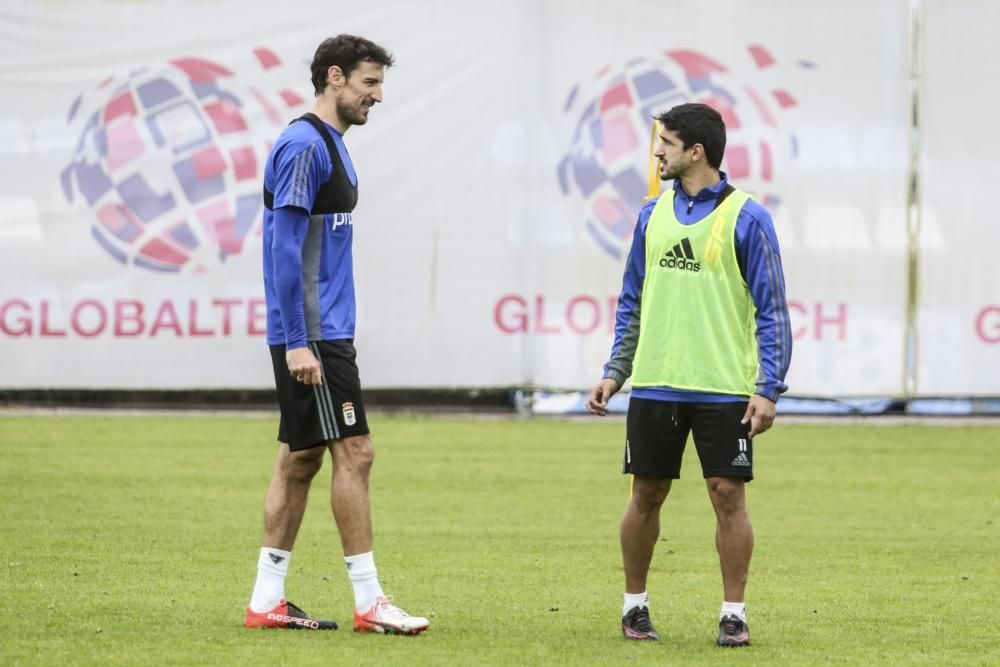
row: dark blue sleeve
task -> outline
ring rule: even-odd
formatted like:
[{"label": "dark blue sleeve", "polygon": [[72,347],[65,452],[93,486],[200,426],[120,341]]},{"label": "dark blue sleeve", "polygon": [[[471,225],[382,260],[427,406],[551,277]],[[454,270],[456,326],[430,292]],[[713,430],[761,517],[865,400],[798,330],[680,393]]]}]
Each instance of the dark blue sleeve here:
[{"label": "dark blue sleeve", "polygon": [[756,308],[756,320],[759,366],[755,392],[773,401],[788,388],[784,381],[790,364],[792,348],[792,336],[785,291],[785,285],[778,241],[770,214],[759,204],[751,199],[743,208],[737,220],[735,237],[736,247],[745,280]]},{"label": "dark blue sleeve", "polygon": [[309,223],[309,213],[305,209],[292,206],[286,206],[275,209],[271,249],[275,287],[286,340],[286,346],[288,350],[307,346],[308,342],[304,311],[304,292],[302,262],[302,249]]},{"label": "dark blue sleeve", "polygon": [[618,299],[615,326],[615,337],[609,360],[605,365],[603,377],[615,379],[620,388],[631,375],[634,357],[638,341],[642,292],[646,269],[645,246],[645,239],[649,218],[657,200],[653,199],[645,204],[639,214],[625,268],[622,289]]}]

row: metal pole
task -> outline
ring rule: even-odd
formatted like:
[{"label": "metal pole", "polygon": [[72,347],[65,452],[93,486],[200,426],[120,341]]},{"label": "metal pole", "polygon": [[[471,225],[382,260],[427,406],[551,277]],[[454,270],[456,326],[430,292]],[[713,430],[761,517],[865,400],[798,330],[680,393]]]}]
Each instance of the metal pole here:
[{"label": "metal pole", "polygon": [[922,23],[921,16],[921,0],[910,0],[910,86],[909,171],[906,208],[907,216],[907,280],[904,371],[904,397],[908,400],[915,396],[918,386],[919,331],[918,326],[919,275],[921,211],[920,202],[920,128],[921,38]]}]

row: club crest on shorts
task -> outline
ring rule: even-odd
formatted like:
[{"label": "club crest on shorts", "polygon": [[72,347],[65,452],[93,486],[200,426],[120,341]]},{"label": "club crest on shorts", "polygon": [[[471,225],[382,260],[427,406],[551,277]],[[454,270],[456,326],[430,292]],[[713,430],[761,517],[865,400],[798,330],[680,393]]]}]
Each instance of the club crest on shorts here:
[{"label": "club crest on shorts", "polygon": [[342,404],[342,409],[343,419],[346,426],[352,426],[356,424],[356,416],[353,404],[352,402],[346,402]]}]

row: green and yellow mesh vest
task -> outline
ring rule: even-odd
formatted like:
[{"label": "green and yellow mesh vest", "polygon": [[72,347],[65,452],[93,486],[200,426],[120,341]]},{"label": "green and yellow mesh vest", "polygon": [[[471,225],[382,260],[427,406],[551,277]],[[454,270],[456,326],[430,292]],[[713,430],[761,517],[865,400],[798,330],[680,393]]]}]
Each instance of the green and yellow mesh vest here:
[{"label": "green and yellow mesh vest", "polygon": [[638,387],[667,386],[684,389],[740,395],[753,395],[758,364],[754,305],[738,265],[735,246],[735,226],[738,214],[750,195],[738,190],[733,191],[718,208],[701,221],[691,225],[681,225],[674,213],[674,193],[671,189],[660,197],[649,219],[646,235],[646,271],[641,300],[639,339],[633,366],[632,385]]}]

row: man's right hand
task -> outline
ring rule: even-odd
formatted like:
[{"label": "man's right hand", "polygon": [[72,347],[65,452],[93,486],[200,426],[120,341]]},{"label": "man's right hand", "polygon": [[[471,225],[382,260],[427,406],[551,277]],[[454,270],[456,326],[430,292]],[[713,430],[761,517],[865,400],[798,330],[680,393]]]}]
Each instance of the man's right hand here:
[{"label": "man's right hand", "polygon": [[286,351],[286,362],[290,373],[293,378],[302,383],[308,385],[317,385],[322,384],[322,376],[320,364],[319,362],[308,347],[302,347]]},{"label": "man's right hand", "polygon": [[591,391],[586,404],[587,410],[592,414],[603,416],[607,414],[607,404],[610,399],[620,388],[619,384],[613,378],[604,378],[597,383]]}]

